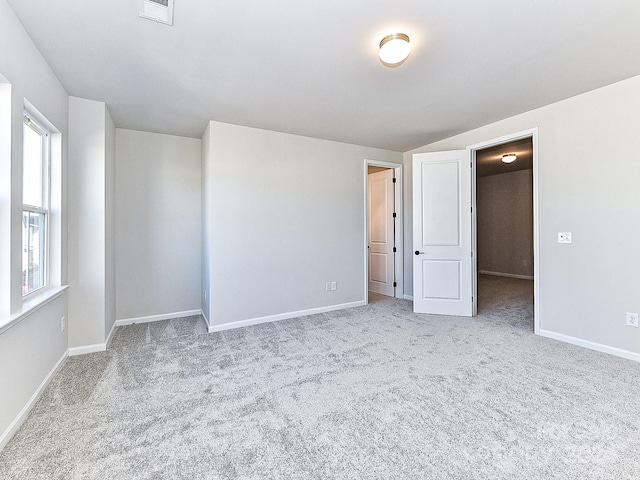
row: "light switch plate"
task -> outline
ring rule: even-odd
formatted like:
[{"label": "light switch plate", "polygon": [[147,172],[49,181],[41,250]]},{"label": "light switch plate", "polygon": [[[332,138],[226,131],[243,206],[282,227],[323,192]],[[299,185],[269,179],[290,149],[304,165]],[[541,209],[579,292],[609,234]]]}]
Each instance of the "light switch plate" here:
[{"label": "light switch plate", "polygon": [[558,235],[558,243],[572,244],[572,233],[570,232],[559,232]]}]

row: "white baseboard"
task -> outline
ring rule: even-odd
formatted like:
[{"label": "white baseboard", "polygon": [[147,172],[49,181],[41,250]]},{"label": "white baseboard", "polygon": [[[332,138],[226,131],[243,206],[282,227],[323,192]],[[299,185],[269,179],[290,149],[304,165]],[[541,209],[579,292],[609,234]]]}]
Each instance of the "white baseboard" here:
[{"label": "white baseboard", "polygon": [[101,343],[97,344],[89,345],[77,347],[70,347],[68,351],[68,356],[76,356],[93,353],[106,351],[107,343]]},{"label": "white baseboard", "polygon": [[404,299],[406,300],[413,301],[414,299],[412,295],[404,295]]},{"label": "white baseboard", "polygon": [[546,330],[539,330],[538,335],[593,350],[613,355],[638,362],[640,362],[640,354],[633,352],[602,344],[597,343],[574,337]]},{"label": "white baseboard", "polygon": [[201,310],[191,310],[189,311],[177,312],[166,314],[117,320],[114,324],[105,342],[97,344],[69,348],[68,355],[71,356],[75,356],[93,353],[106,351],[107,348],[115,331],[116,327],[140,323],[146,323],[170,319],[202,314]]},{"label": "white baseboard", "polygon": [[17,416],[0,436],[0,451],[3,449],[27,418],[33,407],[40,397],[51,380],[63,365],[68,356],[68,351],[65,351],[64,353],[36,390]]},{"label": "white baseboard", "polygon": [[304,316],[338,310],[362,306],[367,304],[363,301],[357,301],[359,302],[354,302],[310,309],[279,314],[232,322],[216,325],[209,325],[208,330],[209,333],[238,328],[264,323],[272,322]]},{"label": "white baseboard", "polygon": [[507,273],[489,271],[483,270],[481,270],[477,272],[480,274],[496,276],[513,278],[529,280],[534,280],[534,277],[532,276]]},{"label": "white baseboard", "polygon": [[138,317],[121,319],[116,321],[116,326],[122,326],[134,324],[154,322],[176,318],[186,317],[195,315],[199,315],[202,313],[200,309],[196,310],[192,310],[155,315]]},{"label": "white baseboard", "polygon": [[111,330],[108,335],[105,341],[105,345],[107,349],[108,348],[114,333],[117,326],[115,322],[114,323]]},{"label": "white baseboard", "polygon": [[207,326],[208,331],[211,327],[209,320],[205,314],[204,311],[200,311],[200,316],[201,314]]}]

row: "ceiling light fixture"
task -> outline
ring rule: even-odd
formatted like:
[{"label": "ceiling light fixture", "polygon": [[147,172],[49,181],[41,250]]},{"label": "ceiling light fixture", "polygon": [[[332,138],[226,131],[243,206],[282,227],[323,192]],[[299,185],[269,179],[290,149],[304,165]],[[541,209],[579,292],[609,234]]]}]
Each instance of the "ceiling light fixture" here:
[{"label": "ceiling light fixture", "polygon": [[514,153],[510,153],[512,154],[506,154],[502,156],[502,162],[506,164],[509,164],[515,161],[517,157],[518,156]]},{"label": "ceiling light fixture", "polygon": [[401,33],[396,33],[384,37],[380,42],[379,58],[384,65],[390,67],[394,67],[403,63],[409,55],[411,48],[408,35]]}]

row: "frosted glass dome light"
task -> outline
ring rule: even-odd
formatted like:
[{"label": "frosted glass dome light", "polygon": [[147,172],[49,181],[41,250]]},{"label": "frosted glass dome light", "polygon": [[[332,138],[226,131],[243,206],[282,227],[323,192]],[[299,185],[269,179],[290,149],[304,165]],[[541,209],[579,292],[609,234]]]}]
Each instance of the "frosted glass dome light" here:
[{"label": "frosted glass dome light", "polygon": [[382,63],[387,66],[392,67],[398,66],[406,60],[410,52],[411,48],[408,35],[401,33],[397,33],[386,36],[380,41],[380,47],[379,56]]},{"label": "frosted glass dome light", "polygon": [[507,164],[511,163],[515,161],[517,157],[516,154],[512,153],[513,154],[507,154],[502,156],[502,162]]}]

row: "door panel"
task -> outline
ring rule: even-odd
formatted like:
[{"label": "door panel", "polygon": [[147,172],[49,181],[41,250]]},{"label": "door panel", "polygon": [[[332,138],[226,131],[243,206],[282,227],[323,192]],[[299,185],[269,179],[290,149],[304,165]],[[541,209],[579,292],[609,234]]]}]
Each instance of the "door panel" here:
[{"label": "door panel", "polygon": [[472,316],[472,254],[471,203],[471,156],[468,150],[455,151],[418,154],[413,156],[414,262],[414,311],[418,313],[428,313]]},{"label": "door panel", "polygon": [[422,230],[423,236],[422,245],[458,246],[460,242],[460,193],[459,188],[460,178],[459,163],[437,163],[435,164],[423,164],[422,169],[427,171],[422,173],[422,188],[423,204],[430,207],[422,210],[423,226]]},{"label": "door panel", "polygon": [[368,254],[369,272],[368,287],[370,291],[394,297],[394,255],[393,251],[394,243],[394,194],[393,177],[394,173],[392,169],[388,169],[368,175],[368,242],[369,250]]},{"label": "door panel", "polygon": [[460,262],[453,260],[430,260],[424,259],[422,263],[423,277],[423,298],[460,300],[460,269]]},{"label": "door panel", "polygon": [[370,253],[370,278],[372,282],[382,283],[385,284],[389,283],[387,264],[388,255],[380,253]]}]

